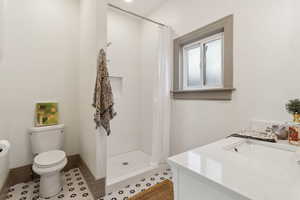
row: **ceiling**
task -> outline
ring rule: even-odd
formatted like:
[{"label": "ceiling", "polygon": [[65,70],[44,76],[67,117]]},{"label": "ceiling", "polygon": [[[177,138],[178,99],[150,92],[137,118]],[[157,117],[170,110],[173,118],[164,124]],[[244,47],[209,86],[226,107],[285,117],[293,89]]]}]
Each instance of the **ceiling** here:
[{"label": "ceiling", "polygon": [[163,2],[168,1],[166,0],[133,0],[132,2],[128,3],[123,0],[108,0],[108,2],[112,4],[122,8],[123,9],[131,11],[141,15],[146,16],[159,7]]}]

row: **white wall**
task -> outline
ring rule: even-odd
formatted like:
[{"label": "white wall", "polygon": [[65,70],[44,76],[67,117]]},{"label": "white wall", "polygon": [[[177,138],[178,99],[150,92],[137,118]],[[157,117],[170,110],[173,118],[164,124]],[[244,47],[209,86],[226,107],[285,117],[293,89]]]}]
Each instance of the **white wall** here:
[{"label": "white wall", "polygon": [[[2,60],[3,52],[3,37],[4,19],[3,21],[4,15],[3,16],[4,8],[4,1],[2,0],[0,0],[0,70],[2,67],[3,58]],[[7,165],[4,163],[7,162],[8,164],[8,158],[4,156],[3,155],[0,159],[1,164],[0,165],[0,188],[2,188],[5,181],[7,177],[8,173]],[[7,135],[6,135],[3,122],[0,122],[0,140],[7,139]]]},{"label": "white wall", "polygon": [[106,47],[106,1],[88,0],[81,0],[80,9],[80,55],[79,78],[79,96],[80,118],[80,136],[81,156],[97,179],[100,178],[105,177],[106,169],[106,136],[102,129],[99,131],[95,129],[95,125],[93,119],[94,109],[91,107],[96,77],[97,59],[98,53],[100,48]]},{"label": "white wall", "polygon": [[11,168],[30,164],[32,159],[27,128],[33,126],[34,105],[35,101],[46,101],[50,100],[59,102],[61,123],[66,124],[66,142],[65,147],[68,154],[75,154],[80,153],[96,177],[100,178],[105,176],[106,156],[106,139],[103,133],[94,129],[93,112],[91,105],[96,72],[96,61],[99,48],[106,45],[106,1],[86,0],[29,0],[25,1],[11,0],[1,0],[0,9],[1,18],[0,23],[0,45],[0,91],[2,95],[0,101],[0,139],[7,139],[12,143],[11,154]]},{"label": "white wall", "polygon": [[121,76],[122,79],[111,78],[111,83],[113,88],[115,105],[115,109],[117,112],[117,116],[112,120],[111,125],[112,133],[108,140],[108,155],[113,156],[124,153],[140,149],[141,145],[142,126],[141,111],[141,58],[141,21],[138,19],[111,9],[108,9],[108,28],[107,33],[108,41],[113,43],[108,49],[109,70],[110,76]]},{"label": "white wall", "polygon": [[234,28],[234,84],[237,89],[234,93],[232,101],[225,102],[221,101],[189,101],[183,100],[173,101],[172,110],[171,152],[174,154],[215,141],[230,134],[232,130],[237,130],[248,125],[249,119],[253,118],[278,121],[291,119],[284,109],[285,102],[292,98],[299,98],[300,85],[299,80],[300,69],[298,60],[299,56],[299,12],[300,7],[299,2],[292,0],[280,0],[276,1],[268,0],[239,1],[231,0],[222,1],[218,0],[173,0],[167,2],[150,16],[171,26],[179,36],[192,31],[230,14],[234,14],[235,19]]},{"label": "white wall", "polygon": [[1,59],[0,74],[0,136],[9,140],[12,144],[10,158],[12,167],[22,166],[30,163],[32,159],[27,129],[33,126],[35,101],[59,101],[59,106],[61,123],[66,124],[66,142],[65,147],[68,154],[75,154],[79,152],[79,132],[77,87],[78,75],[77,70],[79,51],[79,0],[28,0],[24,1],[16,0],[1,0],[4,4],[5,26],[0,26],[4,34]]},{"label": "white wall", "polygon": [[[4,0],[0,0],[0,69],[4,68],[3,67],[3,62],[4,40],[4,34],[3,36],[4,30]],[[0,140],[3,139],[7,139],[7,135],[4,128],[4,122],[2,121],[0,121]]]}]

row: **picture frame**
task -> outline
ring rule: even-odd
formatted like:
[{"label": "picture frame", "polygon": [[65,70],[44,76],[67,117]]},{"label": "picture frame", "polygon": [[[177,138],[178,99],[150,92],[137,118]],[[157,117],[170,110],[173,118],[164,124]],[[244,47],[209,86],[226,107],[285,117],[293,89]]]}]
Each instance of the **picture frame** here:
[{"label": "picture frame", "polygon": [[59,121],[58,103],[56,102],[37,102],[35,106],[35,126],[38,127],[49,126],[58,125]]}]

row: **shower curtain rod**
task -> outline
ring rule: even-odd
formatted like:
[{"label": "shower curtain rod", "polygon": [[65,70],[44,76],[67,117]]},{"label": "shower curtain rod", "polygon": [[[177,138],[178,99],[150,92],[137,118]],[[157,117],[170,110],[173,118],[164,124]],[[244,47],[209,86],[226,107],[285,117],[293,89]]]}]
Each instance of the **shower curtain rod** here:
[{"label": "shower curtain rod", "polygon": [[135,13],[130,11],[128,11],[112,4],[110,3],[107,4],[107,5],[112,8],[114,8],[121,11],[134,16],[145,20],[153,23],[164,27],[168,27],[167,25],[160,23],[151,19]]}]

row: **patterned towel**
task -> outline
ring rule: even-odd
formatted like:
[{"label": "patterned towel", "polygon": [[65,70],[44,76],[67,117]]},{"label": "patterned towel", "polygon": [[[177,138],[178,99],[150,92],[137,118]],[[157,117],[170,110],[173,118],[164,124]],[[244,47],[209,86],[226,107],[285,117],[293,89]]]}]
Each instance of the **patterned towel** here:
[{"label": "patterned towel", "polygon": [[106,55],[105,50],[101,49],[99,54],[97,68],[97,75],[94,93],[93,106],[96,110],[94,116],[94,120],[96,124],[96,129],[100,127],[101,125],[106,131],[108,136],[111,132],[110,127],[110,120],[112,120],[116,114],[116,112],[114,112],[113,105],[114,105],[113,101],[113,97],[107,66]]}]

